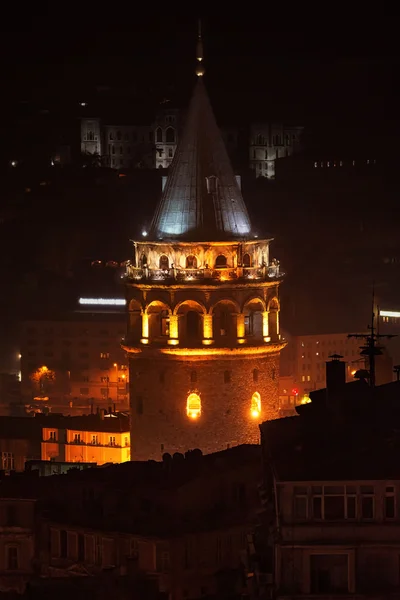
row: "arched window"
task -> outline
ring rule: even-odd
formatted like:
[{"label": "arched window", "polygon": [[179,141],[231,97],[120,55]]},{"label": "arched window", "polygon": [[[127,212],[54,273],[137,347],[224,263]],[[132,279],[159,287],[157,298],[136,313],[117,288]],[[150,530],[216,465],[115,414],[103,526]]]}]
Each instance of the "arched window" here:
[{"label": "arched window", "polygon": [[258,369],[254,369],[253,372],[253,382],[255,383],[259,382],[258,381],[259,372]]},{"label": "arched window", "polygon": [[192,371],[190,377],[190,379],[191,383],[195,383],[197,380],[197,373],[196,371]]},{"label": "arched window", "polygon": [[191,269],[196,269],[197,267],[197,259],[194,255],[190,255],[186,257],[186,268]]},{"label": "arched window", "polygon": [[169,143],[174,143],[175,141],[175,132],[173,128],[172,127],[168,127],[166,131],[166,142]]},{"label": "arched window", "polygon": [[162,142],[163,140],[163,133],[161,128],[159,126],[156,131],[156,142]]},{"label": "arched window", "polygon": [[251,259],[249,254],[247,253],[243,255],[243,267],[251,267]]},{"label": "arched window", "polygon": [[89,131],[87,135],[87,139],[90,141],[93,141],[94,139],[94,135],[93,131]]},{"label": "arched window", "polygon": [[225,268],[227,265],[227,260],[225,256],[223,255],[218,255],[215,262],[215,268]]},{"label": "arched window", "polygon": [[200,396],[196,393],[192,393],[188,395],[187,402],[187,407],[186,409],[188,418],[197,419],[201,414],[201,401]]},{"label": "arched window", "polygon": [[167,256],[165,255],[161,255],[159,259],[159,268],[162,270],[168,270],[169,268],[169,260]]},{"label": "arched window", "polygon": [[143,254],[141,260],[141,265],[142,267],[146,267],[147,265],[147,259],[146,255]]},{"label": "arched window", "polygon": [[256,139],[256,143],[259,145],[264,145],[264,136],[263,136],[260,134],[258,134]]},{"label": "arched window", "polygon": [[261,398],[259,393],[255,392],[252,396],[251,401],[251,408],[250,413],[251,411],[251,416],[255,418],[259,417],[261,413]]},{"label": "arched window", "polygon": [[231,372],[229,371],[224,371],[224,383],[230,383],[231,379]]}]

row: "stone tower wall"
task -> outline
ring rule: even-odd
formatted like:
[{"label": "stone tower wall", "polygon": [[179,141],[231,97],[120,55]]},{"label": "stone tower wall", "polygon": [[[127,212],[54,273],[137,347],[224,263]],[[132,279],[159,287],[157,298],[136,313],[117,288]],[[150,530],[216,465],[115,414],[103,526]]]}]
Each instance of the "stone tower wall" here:
[{"label": "stone tower wall", "polygon": [[[161,459],[163,452],[174,453],[200,447],[204,453],[219,451],[234,445],[259,442],[259,422],[278,417],[279,351],[260,355],[249,354],[201,357],[195,356],[166,356],[149,347],[148,351],[130,357],[131,442],[133,460]],[[195,391],[201,396],[201,415],[193,421],[187,414],[186,405],[188,393]],[[254,391],[261,395],[261,415],[255,419],[251,414],[251,399]]]}]

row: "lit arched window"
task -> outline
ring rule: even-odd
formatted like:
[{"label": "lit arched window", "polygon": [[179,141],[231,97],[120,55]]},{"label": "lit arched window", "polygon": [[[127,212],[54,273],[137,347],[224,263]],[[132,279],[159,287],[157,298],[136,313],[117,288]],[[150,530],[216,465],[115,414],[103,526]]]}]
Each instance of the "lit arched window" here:
[{"label": "lit arched window", "polygon": [[166,142],[169,143],[174,143],[175,141],[175,132],[173,128],[169,127],[166,131]]},{"label": "lit arched window", "polygon": [[255,418],[259,417],[261,413],[261,398],[259,393],[255,392],[252,396],[251,401],[251,416]]},{"label": "lit arched window", "polygon": [[156,142],[162,142],[163,140],[163,136],[162,129],[159,127],[156,132]]},{"label": "lit arched window", "polygon": [[259,372],[258,369],[254,369],[253,372],[253,382],[257,383],[258,381]]},{"label": "lit arched window", "polygon": [[162,270],[168,270],[169,268],[169,260],[167,256],[165,255],[161,255],[159,259],[159,268]]},{"label": "lit arched window", "polygon": [[190,268],[195,269],[197,268],[197,258],[193,255],[188,255],[186,259],[186,268]]},{"label": "lit arched window", "polygon": [[247,252],[243,257],[243,267],[251,267],[251,259],[249,254]]},{"label": "lit arched window", "polygon": [[187,399],[187,416],[193,419],[194,419],[198,418],[201,414],[201,401],[200,396],[196,393],[190,393]]},{"label": "lit arched window", "polygon": [[227,260],[225,256],[223,255],[218,255],[215,262],[215,268],[225,268],[227,265]]}]

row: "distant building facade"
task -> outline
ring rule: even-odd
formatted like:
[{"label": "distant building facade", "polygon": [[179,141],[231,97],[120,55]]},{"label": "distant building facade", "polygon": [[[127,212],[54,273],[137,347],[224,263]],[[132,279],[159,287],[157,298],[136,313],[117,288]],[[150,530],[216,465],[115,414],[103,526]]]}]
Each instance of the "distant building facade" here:
[{"label": "distant building facade", "polygon": [[268,179],[275,179],[275,161],[280,158],[289,157],[300,150],[301,136],[304,128],[299,126],[295,127],[286,126],[282,124],[270,123],[257,123],[250,126],[249,155],[249,163],[250,167],[255,173],[256,177],[264,177]]},{"label": "distant building facade", "polygon": [[[158,111],[153,124],[139,126],[119,124],[111,125],[104,123],[99,118],[86,118],[81,120],[81,153],[98,156],[103,165],[116,169],[147,168],[168,168],[175,154],[184,120],[182,111],[171,108],[163,108]],[[250,125],[247,137],[247,147],[245,151],[249,157],[249,165],[257,177],[275,178],[275,160],[291,156],[300,150],[303,127],[287,127],[282,124],[259,123]],[[245,139],[239,140],[239,132],[237,128],[231,127],[220,129],[230,158],[236,158],[239,148],[246,144]]]}]

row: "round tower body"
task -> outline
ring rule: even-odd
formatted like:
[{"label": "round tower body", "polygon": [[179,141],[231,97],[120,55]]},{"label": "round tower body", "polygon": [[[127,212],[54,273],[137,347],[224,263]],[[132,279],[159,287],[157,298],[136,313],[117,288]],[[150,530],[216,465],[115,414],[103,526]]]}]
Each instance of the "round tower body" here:
[{"label": "round tower body", "polygon": [[207,453],[244,443],[259,443],[259,422],[279,417],[278,397],[279,353],[283,346],[279,331],[279,264],[269,261],[268,248],[269,240],[255,240],[250,241],[200,242],[136,242],[133,262],[127,266],[126,284],[129,319],[125,348],[129,355],[132,459],[137,460],[160,459],[165,452],[173,453],[198,448]]}]

